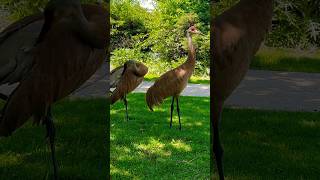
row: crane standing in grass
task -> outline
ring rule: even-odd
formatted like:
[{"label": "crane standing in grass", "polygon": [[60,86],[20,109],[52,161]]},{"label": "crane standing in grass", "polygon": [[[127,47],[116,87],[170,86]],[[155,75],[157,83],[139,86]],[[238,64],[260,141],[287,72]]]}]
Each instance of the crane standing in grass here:
[{"label": "crane standing in grass", "polygon": [[[211,75],[211,108],[212,106],[211,130],[212,150],[215,156],[215,160],[220,179],[223,180],[224,178],[222,163],[222,158],[223,150],[220,142],[219,133],[219,126],[224,102],[238,85],[245,75],[249,67],[250,62],[254,55],[256,53],[265,37],[266,33],[270,31],[273,11],[273,0],[240,0],[240,2],[211,21],[211,35],[210,39],[211,47],[211,62],[213,65],[213,69]],[[211,164],[212,172],[215,165]]]},{"label": "crane standing in grass", "polygon": [[[0,80],[4,83],[9,83],[20,82],[19,86],[11,93],[2,111],[0,119],[0,136],[8,136],[21,126],[32,116],[37,124],[42,123],[46,125],[47,131],[47,136],[49,140],[54,170],[54,178],[58,179],[54,140],[55,136],[55,131],[51,111],[52,104],[66,96],[79,87],[88,79],[92,76],[97,69],[101,66],[106,57],[105,51],[108,46],[107,40],[109,35],[108,30],[108,10],[98,5],[81,5],[79,0],[51,0],[47,5],[44,12],[44,16],[34,16],[28,17],[8,27],[0,36],[0,48],[4,48],[8,45],[8,51],[2,51],[0,64],[4,64],[0,70]],[[39,24],[43,24],[42,28],[39,32]],[[36,35],[34,31],[41,33]],[[15,57],[14,51],[18,53]],[[17,62],[20,57],[22,60]],[[44,24],[42,20],[44,17]]]},{"label": "crane standing in grass", "polygon": [[146,99],[147,104],[150,110],[153,111],[153,106],[161,104],[165,98],[172,96],[171,110],[170,123],[170,129],[172,126],[172,115],[174,107],[174,101],[176,98],[176,105],[179,121],[179,129],[181,130],[180,112],[179,103],[179,96],[186,86],[193,72],[195,67],[196,55],[195,48],[192,42],[192,34],[199,34],[200,32],[194,27],[196,26],[192,26],[187,30],[188,50],[188,57],[186,62],[176,68],[165,73],[159,77],[151,87],[147,90]]},{"label": "crane standing in grass", "polygon": [[115,88],[111,95],[111,104],[113,104],[121,98],[124,102],[126,110],[126,118],[128,122],[129,116],[128,118],[127,97],[126,99],[127,94],[131,92],[139,86],[142,82],[144,78],[148,71],[148,68],[143,64],[132,60],[128,60],[123,66],[118,67],[111,71],[110,76],[110,88]]}]

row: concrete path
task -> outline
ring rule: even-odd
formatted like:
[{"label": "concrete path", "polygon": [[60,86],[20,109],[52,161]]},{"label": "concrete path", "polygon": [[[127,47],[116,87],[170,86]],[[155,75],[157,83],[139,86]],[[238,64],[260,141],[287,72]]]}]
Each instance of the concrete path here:
[{"label": "concrete path", "polygon": [[[304,73],[293,73],[283,72],[250,70],[244,80],[226,102],[226,106],[275,110],[300,111],[310,111],[308,112],[320,111],[320,74]],[[106,73],[105,69],[107,69],[107,64],[104,64],[102,68],[93,76],[79,89],[72,94],[71,97],[106,97],[107,87]],[[210,96],[210,89],[209,85],[189,84],[182,94],[184,96]],[[145,92],[154,82],[143,82],[134,92]],[[9,94],[15,86],[0,86],[0,92],[7,94]]]},{"label": "concrete path", "polygon": [[320,74],[304,73],[295,73],[268,71],[264,71],[250,70],[244,80],[226,102],[227,105],[239,107],[245,107],[263,109],[295,111],[310,111],[308,112],[320,111]]},{"label": "concrete path", "polygon": [[[210,87],[209,85],[201,84],[188,84],[187,86],[182,93],[182,96],[191,96],[206,97],[210,96]],[[133,92],[143,92],[145,93],[150,86],[153,85],[154,82],[144,81],[144,82],[140,84],[140,86]]]},{"label": "concrete path", "polygon": [[[261,109],[295,111],[307,111],[311,112],[316,111],[320,111],[320,74],[283,72],[250,70],[245,78],[242,82],[226,102],[227,106],[251,108]],[[189,84],[183,92],[182,95],[187,96],[210,96],[210,89],[209,85]],[[143,82],[135,92],[145,92],[152,84],[152,82]]]}]

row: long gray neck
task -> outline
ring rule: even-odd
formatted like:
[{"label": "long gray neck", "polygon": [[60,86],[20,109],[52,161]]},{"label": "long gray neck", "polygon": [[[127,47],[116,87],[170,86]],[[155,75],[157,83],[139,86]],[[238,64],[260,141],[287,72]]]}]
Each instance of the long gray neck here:
[{"label": "long gray neck", "polygon": [[187,62],[191,62],[194,63],[195,61],[195,48],[192,42],[192,36],[191,36],[189,31],[187,31],[187,35],[188,47],[188,57]]}]

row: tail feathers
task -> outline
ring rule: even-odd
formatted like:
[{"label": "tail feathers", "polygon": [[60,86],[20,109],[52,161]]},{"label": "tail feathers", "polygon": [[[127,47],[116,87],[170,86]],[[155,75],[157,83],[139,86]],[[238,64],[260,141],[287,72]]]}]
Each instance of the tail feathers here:
[{"label": "tail feathers", "polygon": [[151,87],[152,88],[149,88],[146,94],[146,101],[148,106],[151,111],[155,111],[153,109],[154,106],[158,106],[158,105],[162,104],[163,100],[167,97],[158,96],[160,95],[158,94],[156,89]]}]

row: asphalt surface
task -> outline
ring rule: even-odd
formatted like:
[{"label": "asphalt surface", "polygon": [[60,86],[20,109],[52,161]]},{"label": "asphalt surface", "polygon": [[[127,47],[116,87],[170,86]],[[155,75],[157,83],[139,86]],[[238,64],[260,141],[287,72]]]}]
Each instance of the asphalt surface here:
[{"label": "asphalt surface", "polygon": [[[250,108],[272,110],[299,111],[306,111],[311,112],[320,111],[320,74],[312,73],[279,72],[273,71],[250,70],[242,82],[226,102],[226,106],[229,106],[243,108]],[[72,98],[84,97],[88,98],[95,97],[106,97],[107,87],[107,74],[105,70],[107,69],[107,64],[104,64],[83,86],[70,95]],[[210,96],[210,89],[209,85],[199,84],[189,84],[183,92],[181,96],[199,96],[206,97]],[[144,82],[133,92],[145,92],[154,82]],[[12,86],[0,86],[0,93],[9,94],[16,85]]]},{"label": "asphalt surface", "polygon": [[[228,106],[244,108],[250,108],[272,110],[299,111],[310,111],[308,112],[320,111],[320,74],[308,73],[282,72],[272,71],[250,70],[242,82],[234,92],[227,100],[225,104]],[[182,96],[210,96],[210,89],[209,85],[193,84],[189,84],[183,92]],[[152,84],[152,82],[143,82],[134,92],[145,92]]]}]

